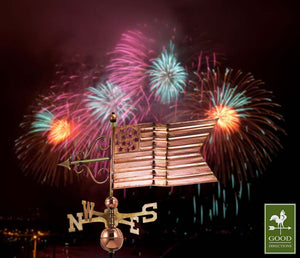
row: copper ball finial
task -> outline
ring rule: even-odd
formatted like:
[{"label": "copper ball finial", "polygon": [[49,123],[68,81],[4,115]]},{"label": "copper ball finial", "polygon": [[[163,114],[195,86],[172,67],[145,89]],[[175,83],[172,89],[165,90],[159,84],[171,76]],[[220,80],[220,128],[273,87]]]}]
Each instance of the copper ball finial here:
[{"label": "copper ball finial", "polygon": [[105,206],[108,208],[113,209],[118,207],[118,202],[117,198],[116,198],[112,196],[107,198],[106,198],[105,202]]},{"label": "copper ball finial", "polygon": [[110,116],[110,121],[111,123],[115,123],[117,119],[117,115],[113,112],[112,113]]},{"label": "copper ball finial", "polygon": [[100,238],[100,243],[102,248],[107,251],[111,253],[115,253],[114,252],[119,250],[122,247],[124,238],[122,233],[120,229],[116,228],[112,227],[114,228],[107,228],[102,231]]}]

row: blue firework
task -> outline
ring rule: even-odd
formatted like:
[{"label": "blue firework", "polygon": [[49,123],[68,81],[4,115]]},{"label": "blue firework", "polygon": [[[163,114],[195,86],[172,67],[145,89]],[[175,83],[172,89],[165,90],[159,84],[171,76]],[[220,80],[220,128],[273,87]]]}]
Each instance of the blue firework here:
[{"label": "blue firework", "polygon": [[184,68],[177,59],[174,53],[174,45],[171,40],[170,44],[169,51],[167,49],[157,58],[153,61],[151,65],[149,70],[146,72],[150,74],[150,80],[151,84],[150,91],[155,91],[155,97],[161,101],[159,102],[165,103],[169,103],[173,100],[177,98],[180,91],[183,91],[186,81],[187,77],[187,73],[186,73]]},{"label": "blue firework", "polygon": [[42,132],[49,131],[51,127],[51,123],[53,122],[54,116],[51,112],[46,109],[42,111],[35,114],[35,118],[31,125],[31,133]]},{"label": "blue firework", "polygon": [[100,121],[106,123],[109,121],[109,117],[113,111],[118,115],[118,119],[123,122],[124,122],[133,116],[133,107],[130,98],[124,93],[120,87],[107,81],[106,83],[100,83],[93,87],[89,87],[86,98],[86,105],[87,109],[91,112],[88,116],[92,116],[96,121]]}]

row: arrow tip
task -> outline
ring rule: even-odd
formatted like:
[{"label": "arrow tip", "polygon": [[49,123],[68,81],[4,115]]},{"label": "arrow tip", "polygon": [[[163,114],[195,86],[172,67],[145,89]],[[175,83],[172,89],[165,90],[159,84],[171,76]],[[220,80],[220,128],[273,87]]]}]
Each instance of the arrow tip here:
[{"label": "arrow tip", "polygon": [[69,170],[71,170],[70,163],[70,159],[68,159],[56,165],[61,166],[62,166],[68,169]]}]

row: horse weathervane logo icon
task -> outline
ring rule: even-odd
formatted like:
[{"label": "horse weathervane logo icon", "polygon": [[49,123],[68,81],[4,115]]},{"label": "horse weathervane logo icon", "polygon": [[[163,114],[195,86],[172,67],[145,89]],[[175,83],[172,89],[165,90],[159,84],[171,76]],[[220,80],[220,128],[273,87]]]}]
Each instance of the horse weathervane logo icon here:
[{"label": "horse weathervane logo icon", "polygon": [[287,219],[287,215],[286,215],[284,210],[281,210],[280,215],[281,216],[273,215],[271,216],[270,221],[275,221],[277,223],[277,227],[273,226],[269,226],[269,230],[280,230],[280,234],[281,236],[281,231],[282,229],[286,230],[290,230],[291,228],[290,226],[286,227],[285,228],[283,222]]},{"label": "horse weathervane logo icon", "polygon": [[296,205],[294,204],[285,203],[281,204],[277,203],[270,204],[265,204],[264,215],[264,224],[265,222],[264,233],[265,238],[264,242],[265,254],[295,254],[296,252]]}]

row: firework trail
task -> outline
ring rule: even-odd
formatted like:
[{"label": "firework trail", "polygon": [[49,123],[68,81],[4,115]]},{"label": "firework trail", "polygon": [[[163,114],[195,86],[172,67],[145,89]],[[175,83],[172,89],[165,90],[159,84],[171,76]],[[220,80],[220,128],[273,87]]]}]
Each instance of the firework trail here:
[{"label": "firework trail", "polygon": [[48,183],[52,185],[58,185],[62,182],[73,182],[75,176],[61,168],[57,167],[57,164],[67,155],[71,155],[73,141],[78,136],[80,127],[67,113],[70,112],[70,107],[67,103],[62,106],[55,93],[46,97],[41,95],[36,101],[37,105],[31,108],[33,112],[29,115],[26,115],[20,126],[25,133],[15,141],[15,151],[24,172],[28,174],[33,174],[33,177],[38,181],[42,183]]},{"label": "firework trail", "polygon": [[82,95],[86,86],[95,84],[101,74],[101,67],[92,65],[92,66],[85,64],[80,57],[74,57],[72,61],[64,63],[66,65],[56,65],[56,69],[54,78],[47,95],[41,95],[36,99],[35,104],[30,107],[30,114],[25,116],[23,121],[20,126],[23,133],[15,142],[15,152],[20,161],[22,170],[27,174],[32,174],[35,179],[42,183],[48,183],[52,185],[56,185],[72,183],[76,176],[65,169],[57,166],[58,163],[70,157],[75,153],[82,149],[86,148],[85,136],[84,131],[85,127],[80,120],[82,119],[76,113],[81,104]]},{"label": "firework trail", "polygon": [[65,91],[72,90],[76,89],[76,91],[80,90],[95,84],[104,74],[104,65],[101,64],[97,58],[85,57],[78,54],[73,56],[65,59],[63,63],[59,63],[55,64],[55,69],[52,83],[49,88],[53,90],[57,89],[60,92]]},{"label": "firework trail", "polygon": [[189,119],[210,118],[219,118],[217,123],[211,134],[202,148],[203,155],[210,166],[220,181],[226,184],[226,182],[234,179],[238,181],[248,180],[248,177],[256,176],[264,170],[267,163],[271,161],[272,154],[274,154],[282,147],[276,134],[278,131],[285,132],[278,124],[279,121],[283,120],[282,116],[274,111],[279,105],[272,101],[272,93],[262,88],[263,82],[255,79],[250,73],[244,74],[240,71],[235,71],[227,69],[223,73],[218,69],[217,71],[213,70],[203,75],[198,83],[202,87],[196,87],[193,93],[187,94],[182,115],[189,116]]},{"label": "firework trail", "polygon": [[149,95],[148,84],[148,77],[146,72],[149,67],[154,56],[151,46],[153,42],[151,38],[147,36],[139,30],[132,30],[122,34],[120,42],[116,46],[114,50],[110,53],[111,59],[109,65],[106,67],[109,74],[108,79],[112,84],[116,85],[126,94],[126,98],[129,98],[133,100],[133,106],[137,108],[140,115],[139,121],[142,121],[145,116],[149,113],[151,104],[150,101],[151,95]]}]

